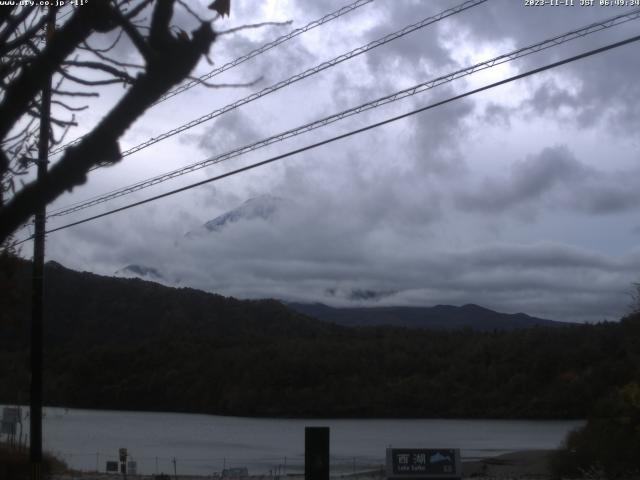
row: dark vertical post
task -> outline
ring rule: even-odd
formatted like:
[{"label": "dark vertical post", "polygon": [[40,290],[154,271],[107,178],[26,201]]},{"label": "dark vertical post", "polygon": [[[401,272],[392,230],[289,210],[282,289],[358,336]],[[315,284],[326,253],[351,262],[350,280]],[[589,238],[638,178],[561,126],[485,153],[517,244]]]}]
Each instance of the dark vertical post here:
[{"label": "dark vertical post", "polygon": [[305,480],[329,480],[330,467],[329,456],[329,444],[330,432],[329,427],[305,427]]},{"label": "dark vertical post", "polygon": [[[34,246],[32,284],[32,311],[30,339],[31,343],[30,360],[31,373],[30,396],[30,452],[31,474],[32,480],[42,480],[42,450],[43,360],[43,305],[44,283],[45,229],[46,206],[42,206],[35,215],[34,226]],[[41,95],[41,103],[37,174],[37,182],[42,183],[46,182],[50,132],[51,76],[46,82]],[[54,7],[50,7],[48,13],[48,20],[46,28],[46,37],[47,43],[55,28],[55,19],[56,11]]]},{"label": "dark vertical post", "polygon": [[126,448],[119,448],[120,471],[121,472],[123,476],[123,480],[127,480],[127,464],[128,452]]}]

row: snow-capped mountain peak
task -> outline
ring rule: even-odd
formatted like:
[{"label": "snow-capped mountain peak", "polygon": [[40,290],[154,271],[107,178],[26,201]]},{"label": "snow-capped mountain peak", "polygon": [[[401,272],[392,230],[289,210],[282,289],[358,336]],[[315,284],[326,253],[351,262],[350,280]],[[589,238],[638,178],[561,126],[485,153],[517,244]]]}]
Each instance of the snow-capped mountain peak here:
[{"label": "snow-capped mountain peak", "polygon": [[152,267],[148,267],[143,265],[134,264],[130,264],[123,268],[116,271],[113,275],[120,277],[125,277],[129,278],[132,277],[141,278],[146,280],[157,281],[164,280],[163,275],[156,269]]},{"label": "snow-capped mountain peak", "polygon": [[231,224],[243,221],[256,219],[269,220],[278,212],[285,200],[280,197],[267,194],[251,198],[239,206],[222,214],[207,222],[197,229],[186,233],[187,237],[208,232],[220,232]]}]

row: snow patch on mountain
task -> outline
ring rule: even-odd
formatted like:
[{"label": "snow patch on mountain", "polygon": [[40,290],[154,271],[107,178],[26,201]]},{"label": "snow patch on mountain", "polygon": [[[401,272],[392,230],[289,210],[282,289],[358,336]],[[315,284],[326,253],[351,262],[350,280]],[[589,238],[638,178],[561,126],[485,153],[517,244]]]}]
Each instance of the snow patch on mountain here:
[{"label": "snow patch on mountain", "polygon": [[239,206],[207,222],[197,229],[187,232],[186,237],[192,237],[214,232],[220,232],[232,224],[244,221],[259,219],[267,221],[273,218],[280,211],[282,207],[287,201],[280,197],[266,194],[260,196],[251,198]]},{"label": "snow patch on mountain", "polygon": [[165,280],[162,274],[156,269],[152,267],[148,267],[143,265],[134,264],[130,264],[121,269],[118,270],[113,274],[118,277],[135,278],[139,278],[147,280],[156,281],[160,281]]}]

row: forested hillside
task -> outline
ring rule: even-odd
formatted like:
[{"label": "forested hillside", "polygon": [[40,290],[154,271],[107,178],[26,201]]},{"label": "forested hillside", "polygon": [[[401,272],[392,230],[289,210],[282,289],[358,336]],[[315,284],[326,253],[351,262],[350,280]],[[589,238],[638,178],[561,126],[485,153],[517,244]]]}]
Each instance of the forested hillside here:
[{"label": "forested hillside", "polygon": [[441,329],[452,330],[468,327],[478,331],[509,330],[539,326],[562,326],[566,323],[532,317],[523,313],[511,314],[500,313],[474,304],[469,304],[461,306],[443,305],[438,305],[431,307],[359,307],[337,308],[318,303],[287,303],[287,306],[294,310],[320,320],[324,320],[344,326],[377,326],[382,325],[399,327]]},{"label": "forested hillside", "polygon": [[[640,316],[630,317],[619,323],[531,328],[509,331],[476,332],[471,330],[437,331],[383,327],[340,327],[306,317],[273,300],[240,301],[190,289],[174,289],[138,280],[117,279],[72,271],[50,263],[47,268],[45,404],[75,407],[183,411],[239,415],[310,416],[583,418],[594,403],[614,388],[640,378]],[[27,309],[28,301],[28,269],[25,263],[11,281],[13,293],[0,327],[0,403],[28,401]]]}]

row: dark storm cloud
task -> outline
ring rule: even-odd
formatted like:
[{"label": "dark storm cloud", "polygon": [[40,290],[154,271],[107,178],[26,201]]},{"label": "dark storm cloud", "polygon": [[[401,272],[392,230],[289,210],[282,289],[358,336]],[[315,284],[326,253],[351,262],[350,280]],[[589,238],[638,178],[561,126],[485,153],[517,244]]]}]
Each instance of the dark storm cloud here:
[{"label": "dark storm cloud", "polygon": [[[563,78],[565,83],[571,86],[571,92],[550,80],[539,85],[531,81],[523,82],[527,89],[533,89],[529,103],[537,112],[547,112],[564,105],[572,107],[575,111],[575,117],[584,128],[604,123],[605,119],[610,120],[619,128],[637,128],[640,124],[640,106],[636,100],[640,95],[640,84],[629,80],[637,75],[637,65],[631,59],[637,46],[633,44],[558,68],[553,74]],[[544,39],[617,15],[625,10],[600,7],[572,7],[553,9],[552,13],[546,8],[524,8],[521,3],[508,0],[496,0],[474,10],[474,15],[459,16],[458,21],[468,28],[477,42],[501,42],[508,39],[517,47],[523,47]],[[560,48],[547,50],[543,55],[532,55],[516,62],[523,70],[611,43],[635,35],[637,30],[638,19],[605,31],[568,43]]]},{"label": "dark storm cloud", "polygon": [[548,79],[539,87],[535,91],[531,97],[518,107],[518,109],[527,108],[535,114],[542,115],[557,113],[561,108],[566,107],[573,109],[581,108],[581,104],[578,95],[573,94],[565,89],[561,88],[554,80]]},{"label": "dark storm cloud", "polygon": [[515,208],[524,204],[540,209],[547,205],[595,215],[627,212],[640,206],[640,194],[635,184],[635,180],[640,172],[637,168],[624,171],[610,172],[591,167],[577,160],[570,150],[565,146],[544,148],[539,154],[530,156],[523,161],[512,163],[508,174],[501,178],[493,178],[485,177],[476,187],[458,194],[456,201],[458,207],[466,211],[488,212],[499,212]]},{"label": "dark storm cloud", "polygon": [[[380,51],[368,56],[367,60],[374,74],[382,74],[383,78],[393,69],[408,71],[418,70],[422,75],[431,75],[436,68],[452,68],[455,64],[451,56],[451,51],[442,44],[441,23],[436,23],[428,27],[409,34],[381,48]],[[378,12],[385,21],[368,30],[366,36],[367,41],[373,41],[401,28],[437,14],[446,9],[452,7],[442,2],[424,2],[408,1],[406,2],[386,2],[376,7]],[[422,70],[421,61],[425,62],[429,71]],[[458,15],[466,15],[466,11]]]},{"label": "dark storm cloud", "polygon": [[[347,305],[357,301],[361,304],[390,305],[431,305],[439,303],[477,303],[502,310],[519,311],[556,318],[561,310],[565,319],[577,321],[598,320],[613,314],[622,314],[624,307],[623,294],[640,266],[640,255],[633,254],[617,259],[586,249],[555,243],[523,245],[497,244],[460,251],[439,248],[432,250],[416,235],[401,242],[393,233],[377,237],[363,234],[358,226],[343,220],[338,231],[327,218],[303,208],[297,213],[292,210],[271,223],[258,220],[236,223],[213,238],[198,237],[180,256],[172,258],[170,268],[184,277],[195,278],[199,286],[233,295],[272,296],[295,300],[318,301]],[[353,295],[354,291],[386,292],[384,296]],[[570,306],[562,303],[571,300]]]},{"label": "dark storm cloud", "polygon": [[[466,139],[468,130],[468,125],[466,121],[474,111],[474,102],[468,98],[444,106],[436,111],[429,111],[421,113],[412,119],[415,151],[410,155],[415,157],[415,166],[417,174],[458,175],[464,172],[466,168],[464,157],[459,147]],[[451,88],[444,86],[434,93],[431,99],[435,100],[452,96],[454,92]],[[421,99],[420,105],[432,103]]]},{"label": "dark storm cloud", "polygon": [[[52,241],[50,252],[64,264],[110,274],[130,263],[154,268],[172,282],[241,297],[271,297],[345,305],[419,305],[475,303],[502,311],[527,313],[560,320],[595,321],[624,314],[628,288],[640,268],[634,212],[640,205],[634,182],[640,172],[629,159],[638,152],[630,146],[638,111],[637,65],[622,49],[516,84],[511,92],[473,97],[209,186],[74,231],[63,241]],[[223,116],[173,143],[172,149],[211,156],[454,70],[483,50],[491,57],[614,13],[612,9],[524,8],[522,1],[494,0],[408,36]],[[172,105],[186,121],[210,110],[206,100],[225,104],[461,2],[378,1],[252,60],[218,80],[246,81],[263,76],[264,80],[252,90],[230,89],[206,96],[195,88]],[[248,156],[247,164],[445,98],[465,89],[469,78],[358,116]],[[274,218],[246,218],[217,233],[189,239],[185,233],[263,193],[290,199]],[[245,54],[288,30],[272,27],[220,37],[211,55],[218,65]],[[293,18],[295,28],[349,3],[343,0],[286,3],[291,11],[270,11],[279,18]],[[607,42],[604,34],[521,60],[511,67],[519,71]],[[232,22],[265,21],[254,2],[240,0]],[[586,238],[563,238],[550,218],[560,210],[568,231],[580,220]],[[149,136],[167,130],[177,120],[165,114],[148,127]],[[605,213],[610,226],[605,235],[592,235]],[[621,138],[615,146],[624,158],[609,153],[605,138]],[[598,151],[580,147],[584,139],[598,138]],[[530,123],[548,124],[531,135]],[[194,175],[213,176],[213,168]],[[611,245],[624,244],[625,251],[615,251]],[[601,136],[603,126],[615,136]],[[581,128],[588,137],[574,136]],[[532,221],[512,222],[514,216]],[[228,19],[218,27],[230,28]]]},{"label": "dark storm cloud", "polygon": [[502,211],[539,198],[559,183],[567,183],[584,177],[587,173],[585,167],[578,162],[566,146],[546,148],[537,155],[528,157],[523,161],[513,163],[508,174],[502,179],[486,178],[473,190],[460,193],[457,201],[458,207],[467,210],[491,212]]},{"label": "dark storm cloud", "polygon": [[[600,128],[607,128],[608,133],[625,135],[629,132],[637,131],[640,126],[640,104],[637,100],[640,96],[640,82],[634,82],[629,80],[637,77],[637,67],[631,59],[634,54],[634,48],[637,52],[637,45],[630,45],[598,57],[592,62],[586,62],[582,68],[574,73],[579,79],[582,85],[578,92],[577,96],[581,106],[579,110],[579,120],[586,126],[598,124]],[[611,120],[605,123],[601,120]]]},{"label": "dark storm cloud", "polygon": [[[319,0],[311,2],[296,2],[296,6],[299,8],[304,8],[309,13],[309,17],[315,18],[320,17],[343,7],[348,4],[350,4],[354,1],[334,0]],[[372,8],[373,5],[369,4],[362,7],[360,9]]]},{"label": "dark storm cloud", "polygon": [[596,269],[603,271],[617,271],[621,268],[633,270],[638,267],[637,260],[635,265],[628,265],[617,262],[606,256],[592,251],[561,244],[549,244],[527,245],[495,245],[479,248],[471,255],[463,256],[460,260],[464,263],[484,268],[508,267],[514,269],[528,268],[535,269],[550,269],[573,268]]},{"label": "dark storm cloud", "polygon": [[[257,218],[233,223],[221,231],[191,238],[175,233],[187,230],[184,212],[166,205],[153,211],[134,214],[101,231],[83,228],[74,232],[75,268],[85,269],[84,261],[91,261],[93,271],[110,274],[126,265],[133,263],[156,269],[172,284],[189,285],[224,294],[245,297],[275,297],[289,300],[322,301],[339,305],[357,304],[368,305],[420,305],[476,303],[503,311],[516,311],[563,320],[594,321],[623,313],[626,290],[640,268],[640,253],[615,258],[587,249],[556,243],[513,244],[497,243],[457,251],[445,246],[433,246],[432,239],[439,228],[437,223],[405,233],[387,220],[381,224],[393,227],[372,229],[369,220],[353,216],[360,211],[346,203],[350,198],[335,198],[332,205],[314,196],[283,204],[283,210],[268,221]],[[77,247],[89,234],[92,245],[101,245],[99,253]],[[159,215],[168,214],[167,224],[158,223]],[[53,250],[72,244],[52,242]],[[384,292],[384,295],[353,294],[355,292]]]},{"label": "dark storm cloud", "polygon": [[621,11],[610,8],[601,8],[569,7],[565,8],[543,7],[526,7],[523,2],[515,2],[511,0],[491,0],[472,10],[471,14],[467,16],[460,15],[456,18],[464,28],[468,28],[476,42],[490,42],[510,40],[518,47],[524,47],[542,39],[563,33],[586,24],[590,24],[599,20],[613,16]]},{"label": "dark storm cloud", "polygon": [[219,154],[258,140],[261,136],[251,117],[239,110],[234,110],[217,119],[206,127],[205,131],[197,138],[198,146],[210,155]]},{"label": "dark storm cloud", "polygon": [[627,171],[609,173],[601,172],[597,175],[591,176],[591,181],[578,188],[578,194],[572,198],[571,205],[584,212],[592,214],[609,214],[634,210],[640,207],[640,192],[637,186],[637,179],[640,174],[640,168]]},{"label": "dark storm cloud", "polygon": [[[282,182],[276,188],[294,199],[309,199],[306,203],[311,215],[322,219],[321,223],[326,231],[342,232],[346,228],[355,235],[365,236],[379,228],[391,227],[402,228],[409,225],[420,225],[429,224],[439,219],[441,214],[440,195],[436,190],[423,187],[430,181],[425,181],[408,170],[393,167],[394,153],[381,146],[379,160],[387,159],[390,164],[372,165],[365,156],[359,155],[357,150],[350,150],[334,156],[330,163],[337,167],[330,171],[321,168],[311,169],[299,164],[288,165]],[[318,158],[317,165],[322,166],[322,159]],[[407,195],[407,191],[411,191],[412,195]]]},{"label": "dark storm cloud", "polygon": [[484,109],[483,113],[480,118],[482,122],[501,127],[511,127],[511,116],[515,110],[498,104],[491,101]]},{"label": "dark storm cloud", "polygon": [[[300,72],[318,62],[317,54],[306,47],[299,36],[286,42],[282,47],[278,47],[256,56],[228,74],[226,72],[224,78],[233,77],[243,78],[245,81],[260,78],[262,82],[258,85],[258,89],[282,80],[296,72]],[[273,41],[282,35],[289,32],[291,27],[274,26],[264,28],[263,35],[257,39],[247,36],[241,31],[225,37],[214,45],[214,54],[218,53],[225,62],[244,56],[253,51],[262,47],[266,44]]]}]

